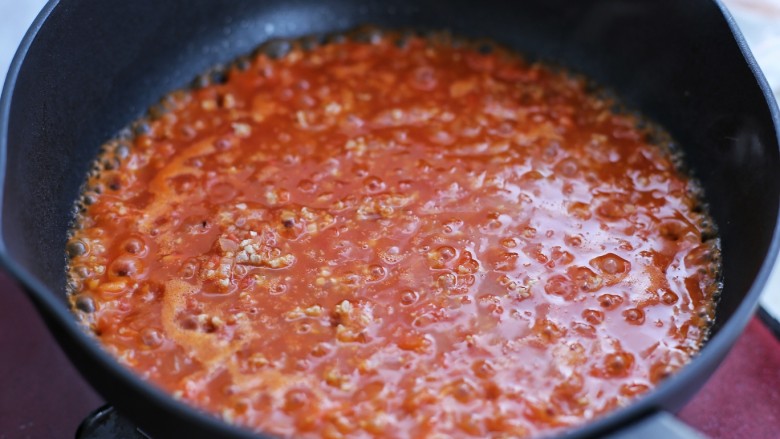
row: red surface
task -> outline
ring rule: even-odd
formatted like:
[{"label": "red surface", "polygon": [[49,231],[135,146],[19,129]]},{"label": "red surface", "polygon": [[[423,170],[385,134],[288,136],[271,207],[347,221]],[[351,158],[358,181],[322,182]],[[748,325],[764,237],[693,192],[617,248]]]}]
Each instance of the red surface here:
[{"label": "red surface", "polygon": [[[23,438],[71,438],[83,417],[102,404],[101,400],[88,386],[72,367],[23,293],[6,275],[0,273],[0,439]],[[780,343],[759,321],[754,319],[720,368],[705,387],[681,413],[682,419],[713,438],[748,438],[755,439],[780,437]]]},{"label": "red surface", "polygon": [[80,376],[60,349],[30,301],[5,273],[0,273],[0,438],[72,438],[82,418],[103,403],[102,401]]},{"label": "red surface", "polygon": [[714,438],[749,438],[753,439],[768,438],[780,438],[780,342],[759,319],[754,318],[727,358],[705,386],[680,414],[680,418],[692,426]]}]

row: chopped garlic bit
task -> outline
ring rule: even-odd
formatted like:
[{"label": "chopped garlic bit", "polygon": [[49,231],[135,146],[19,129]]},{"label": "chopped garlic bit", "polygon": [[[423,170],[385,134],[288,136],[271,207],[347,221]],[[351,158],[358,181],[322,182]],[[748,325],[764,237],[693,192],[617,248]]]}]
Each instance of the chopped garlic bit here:
[{"label": "chopped garlic bit", "polygon": [[252,130],[250,125],[245,123],[233,123],[232,126],[234,132],[238,137],[245,138],[250,137]]},{"label": "chopped garlic bit", "polygon": [[329,115],[336,115],[340,113],[342,109],[341,105],[335,102],[330,102],[325,108],[325,113]]},{"label": "chopped garlic bit", "polygon": [[307,316],[314,317],[318,317],[322,315],[324,310],[320,305],[312,305],[304,310],[304,311]]},{"label": "chopped garlic bit", "polygon": [[295,320],[306,317],[306,316],[305,312],[299,307],[297,307],[292,310],[287,312],[285,315],[285,319],[289,321],[291,320]]},{"label": "chopped garlic bit", "polygon": [[308,128],[309,126],[306,115],[307,114],[303,111],[297,111],[296,113],[296,117],[297,121],[302,128]]},{"label": "chopped garlic bit", "polygon": [[367,149],[367,145],[364,137],[359,137],[355,139],[350,139],[346,142],[345,147],[346,150],[353,152],[358,156],[362,156]]}]

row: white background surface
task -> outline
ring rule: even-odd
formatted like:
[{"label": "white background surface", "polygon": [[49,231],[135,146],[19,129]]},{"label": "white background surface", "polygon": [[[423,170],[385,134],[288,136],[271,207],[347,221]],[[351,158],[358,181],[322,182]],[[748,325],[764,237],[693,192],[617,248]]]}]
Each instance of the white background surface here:
[{"label": "white background surface", "polygon": [[[725,0],[733,13],[776,95],[780,97],[780,0]],[[45,0],[0,0],[0,78],[5,78],[6,72],[20,40],[40,9],[45,4]],[[762,298],[762,305],[780,321],[780,262],[774,268],[772,276]]]}]

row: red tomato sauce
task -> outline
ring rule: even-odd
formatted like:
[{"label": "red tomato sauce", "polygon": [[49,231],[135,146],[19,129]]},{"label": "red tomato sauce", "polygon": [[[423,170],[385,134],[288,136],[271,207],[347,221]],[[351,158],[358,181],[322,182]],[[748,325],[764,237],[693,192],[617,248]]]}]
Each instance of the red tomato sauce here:
[{"label": "red tomato sauce", "polygon": [[357,437],[534,436],[582,423],[628,403],[688,362],[707,337],[718,291],[719,248],[695,184],[677,168],[675,155],[633,117],[612,111],[613,102],[590,92],[585,80],[497,49],[484,54],[470,46],[413,37],[398,45],[391,34],[368,43],[347,40],[305,49],[297,46],[279,59],[260,54],[228,70],[224,81],[168,95],[156,117],[137,123],[134,135],[108,143],[85,187],[82,207],[68,245],[71,298],[76,312],[110,353],[141,376],[183,400],[238,425],[278,435],[304,437]]}]

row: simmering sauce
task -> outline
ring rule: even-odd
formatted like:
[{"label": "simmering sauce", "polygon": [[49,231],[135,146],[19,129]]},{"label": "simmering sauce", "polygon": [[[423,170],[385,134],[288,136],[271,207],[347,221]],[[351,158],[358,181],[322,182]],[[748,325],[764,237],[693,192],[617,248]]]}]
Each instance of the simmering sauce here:
[{"label": "simmering sauce", "polygon": [[677,168],[678,158],[634,117],[612,111],[613,101],[593,94],[584,79],[525,60],[498,48],[488,51],[446,40],[388,35],[364,43],[348,39],[312,47],[295,45],[283,56],[257,55],[231,67],[220,80],[168,95],[152,117],[136,123],[133,133],[108,143],[89,177],[68,249],[71,298],[76,311],[107,350],[138,374],[189,403],[253,430],[298,437],[501,437],[534,436],[577,425],[630,402],[689,361],[707,337],[718,290],[719,248],[695,184]]}]

